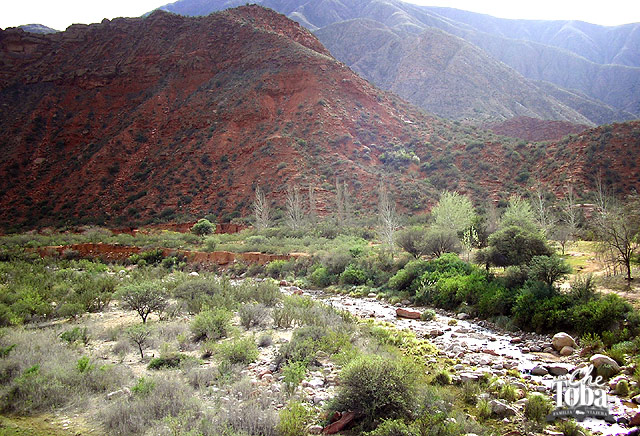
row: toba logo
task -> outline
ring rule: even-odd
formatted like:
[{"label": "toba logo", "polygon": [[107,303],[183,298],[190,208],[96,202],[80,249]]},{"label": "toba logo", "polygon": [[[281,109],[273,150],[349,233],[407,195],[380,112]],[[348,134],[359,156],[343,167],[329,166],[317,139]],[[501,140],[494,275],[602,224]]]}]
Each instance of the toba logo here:
[{"label": "toba logo", "polygon": [[559,417],[573,417],[578,421],[582,421],[587,417],[591,417],[603,419],[608,422],[615,422],[615,418],[611,414],[608,405],[608,400],[604,383],[601,376],[597,376],[594,382],[591,375],[594,371],[593,364],[576,371],[575,371],[568,377],[562,378],[555,382],[556,396],[556,409],[546,417],[547,421],[552,421]]}]

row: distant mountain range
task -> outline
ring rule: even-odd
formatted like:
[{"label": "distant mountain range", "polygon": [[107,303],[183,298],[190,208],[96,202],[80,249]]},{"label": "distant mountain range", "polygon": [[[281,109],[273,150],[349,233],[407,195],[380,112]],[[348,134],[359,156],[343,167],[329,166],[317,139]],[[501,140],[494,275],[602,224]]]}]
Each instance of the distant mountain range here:
[{"label": "distant mountain range", "polygon": [[[640,118],[640,24],[607,27],[572,21],[536,21],[500,19],[480,14],[451,9],[419,6],[395,0],[262,0],[255,2],[284,14],[313,31],[334,56],[380,87],[390,90],[428,110],[445,117],[476,122],[501,121],[516,116],[523,116],[593,125]],[[240,0],[179,0],[160,9],[184,15],[202,15],[247,3]]]}]

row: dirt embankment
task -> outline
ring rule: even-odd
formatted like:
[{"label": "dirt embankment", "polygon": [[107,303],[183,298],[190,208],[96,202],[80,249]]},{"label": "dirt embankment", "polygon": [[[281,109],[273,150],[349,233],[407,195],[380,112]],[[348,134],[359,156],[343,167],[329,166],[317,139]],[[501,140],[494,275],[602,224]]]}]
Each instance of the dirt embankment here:
[{"label": "dirt embankment", "polygon": [[[173,255],[183,256],[188,263],[196,263],[223,266],[238,261],[263,265],[275,260],[288,260],[298,258],[306,255],[300,253],[285,255],[268,254],[256,252],[236,253],[224,251],[204,252],[169,249],[163,248],[162,251],[165,257]],[[41,257],[56,255],[60,256],[65,254],[71,252],[82,258],[98,258],[109,262],[124,261],[128,259],[131,255],[140,253],[142,251],[140,247],[98,243],[86,243],[82,244],[77,244],[61,246],[53,246],[41,247],[37,249],[38,253]]]}]

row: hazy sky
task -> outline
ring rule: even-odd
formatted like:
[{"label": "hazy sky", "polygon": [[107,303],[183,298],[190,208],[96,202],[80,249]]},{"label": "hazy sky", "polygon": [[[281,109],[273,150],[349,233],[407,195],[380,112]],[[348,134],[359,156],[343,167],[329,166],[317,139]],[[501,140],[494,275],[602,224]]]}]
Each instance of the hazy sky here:
[{"label": "hazy sky", "polygon": [[[605,25],[616,25],[640,21],[640,3],[636,0],[610,0],[606,1],[576,0],[540,0],[525,2],[513,0],[407,0],[412,3],[427,5],[452,7],[507,18],[544,19],[575,19]],[[43,24],[62,31],[72,23],[90,23],[99,22],[104,18],[113,18],[123,16],[138,16],[170,1],[171,0],[109,0],[105,1],[87,0],[0,0],[0,28],[3,28],[33,23]]]}]

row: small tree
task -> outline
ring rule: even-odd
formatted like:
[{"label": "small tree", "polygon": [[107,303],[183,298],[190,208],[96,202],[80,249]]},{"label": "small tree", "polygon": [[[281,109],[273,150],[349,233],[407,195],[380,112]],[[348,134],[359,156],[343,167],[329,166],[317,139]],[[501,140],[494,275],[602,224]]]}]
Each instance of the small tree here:
[{"label": "small tree", "polygon": [[287,187],[286,198],[286,218],[288,226],[293,230],[299,230],[303,225],[304,214],[303,213],[303,203],[299,188],[297,185],[290,185]]},{"label": "small tree", "polygon": [[268,228],[270,223],[270,208],[266,198],[262,190],[257,186],[255,190],[255,197],[253,205],[253,209],[255,220],[256,229],[261,230]]},{"label": "small tree", "polygon": [[396,241],[399,246],[414,257],[419,258],[428,252],[425,242],[425,238],[426,230],[418,226],[414,226],[409,228],[404,229],[397,234]]},{"label": "small tree", "polygon": [[561,258],[555,255],[549,256],[544,255],[542,256],[536,256],[532,258],[528,266],[528,273],[530,278],[544,282],[550,287],[558,280],[571,272],[571,267]]},{"label": "small tree", "polygon": [[317,220],[317,208],[315,190],[314,186],[309,186],[308,193],[308,219],[311,224],[315,224]]},{"label": "small tree", "polygon": [[631,281],[631,260],[638,247],[638,232],[640,228],[640,202],[636,198],[624,205],[618,203],[613,199],[609,199],[607,209],[598,211],[595,217],[595,230],[601,245],[601,250],[610,252],[614,260],[620,263],[625,269],[627,280]]},{"label": "small tree", "polygon": [[144,355],[143,350],[148,343],[148,341],[151,331],[147,325],[143,323],[144,324],[137,324],[129,327],[125,330],[126,335],[132,343],[138,347],[141,356],[141,360],[144,360]]},{"label": "small tree", "polygon": [[434,226],[439,229],[450,230],[456,234],[471,226],[475,214],[473,206],[471,202],[467,197],[454,192],[444,191],[441,195],[438,203],[431,211],[434,221]]},{"label": "small tree", "polygon": [[536,232],[538,229],[536,222],[535,215],[530,204],[519,196],[512,196],[509,201],[509,203],[501,219],[500,228],[504,228],[514,226],[527,230],[529,232]]},{"label": "small tree", "polygon": [[199,236],[203,236],[211,234],[215,232],[215,224],[211,223],[208,219],[200,219],[197,223],[192,226],[191,232]]},{"label": "small tree", "polygon": [[489,241],[489,247],[479,252],[477,260],[487,265],[501,266],[504,267],[514,265],[524,265],[529,263],[533,257],[544,255],[549,256],[553,253],[540,233],[515,226],[511,226],[502,229],[490,236]]},{"label": "small tree", "polygon": [[378,212],[379,216],[379,225],[382,241],[389,248],[392,258],[394,254],[395,234],[399,226],[395,204],[391,199],[386,187],[382,181],[379,186]]},{"label": "small tree", "polygon": [[532,208],[536,217],[537,222],[544,235],[548,237],[557,222],[557,219],[553,212],[553,205],[548,199],[540,183],[537,183],[535,189],[531,202]]},{"label": "small tree", "polygon": [[149,316],[152,312],[161,312],[165,308],[167,303],[166,299],[167,295],[163,287],[155,282],[144,282],[126,286],[120,291],[119,296],[123,303],[123,307],[136,311],[140,316],[144,324]]},{"label": "small tree", "polygon": [[425,253],[437,258],[446,253],[460,253],[460,243],[456,234],[451,230],[436,228],[432,228],[424,235],[424,247]]}]

